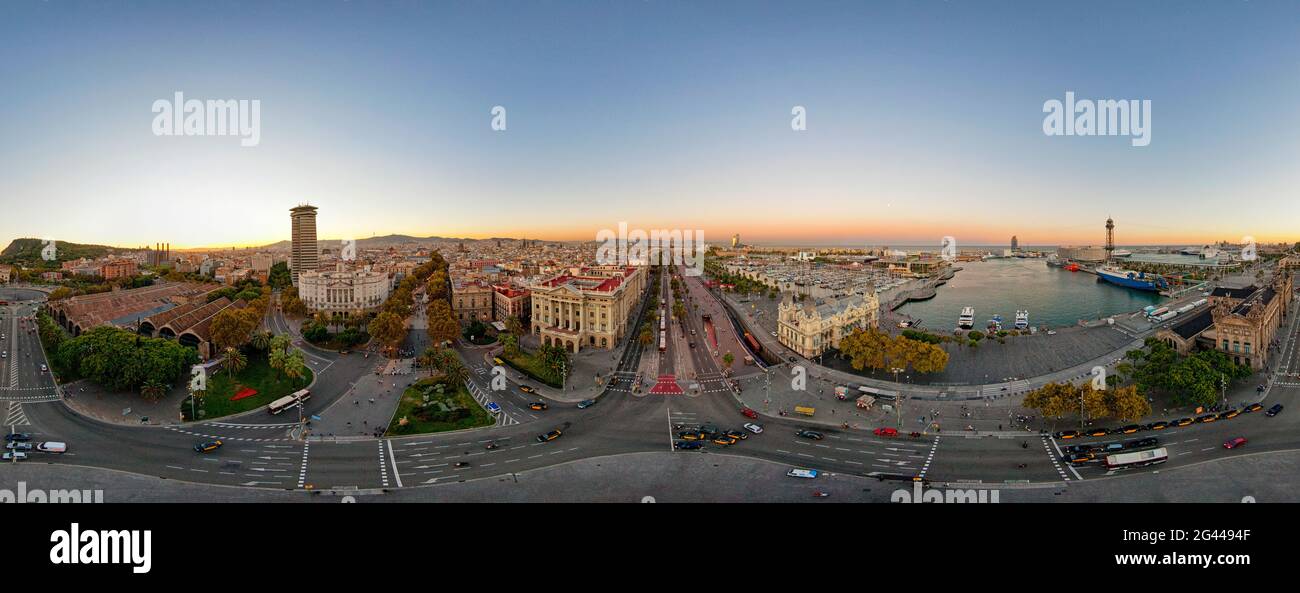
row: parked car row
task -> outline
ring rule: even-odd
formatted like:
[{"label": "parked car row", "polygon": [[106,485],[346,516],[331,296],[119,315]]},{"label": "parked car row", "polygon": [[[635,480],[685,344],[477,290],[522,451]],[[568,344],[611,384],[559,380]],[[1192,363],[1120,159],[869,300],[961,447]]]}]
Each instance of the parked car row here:
[{"label": "parked car row", "polygon": [[[1053,435],[1058,439],[1071,439],[1075,438],[1133,434],[1142,431],[1155,431],[1198,424],[1210,423],[1234,418],[1244,413],[1253,413],[1263,409],[1262,404],[1255,403],[1240,409],[1235,409],[1193,417],[1182,418],[1171,421],[1159,421],[1143,425],[1137,424],[1131,424],[1115,429],[1110,429],[1102,427],[1090,428],[1082,431],[1076,430],[1059,431]],[[1269,417],[1275,416],[1283,410],[1282,404],[1276,404],[1265,411],[1265,415]]]},{"label": "parked car row", "polygon": [[731,446],[749,438],[750,434],[759,435],[764,431],[761,425],[754,423],[745,423],[742,430],[735,429],[723,431],[718,429],[715,425],[706,424],[699,427],[682,430],[677,433],[677,440],[673,444],[675,450],[695,450],[702,449],[704,443],[709,442],[721,446]]},{"label": "parked car row", "polygon": [[4,452],[0,457],[4,461],[20,461],[28,459],[30,453],[43,453],[60,454],[67,451],[67,443],[54,441],[34,442],[31,433],[11,433],[4,436]]}]

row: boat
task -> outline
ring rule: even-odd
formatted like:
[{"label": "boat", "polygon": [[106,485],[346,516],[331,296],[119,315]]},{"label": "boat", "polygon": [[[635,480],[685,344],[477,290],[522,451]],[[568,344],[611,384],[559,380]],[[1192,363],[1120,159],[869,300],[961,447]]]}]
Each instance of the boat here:
[{"label": "boat", "polygon": [[973,327],[973,323],[975,311],[973,307],[967,306],[963,308],[959,317],[958,327],[962,329],[969,329]]},{"label": "boat", "polygon": [[1144,273],[1108,265],[1097,267],[1096,272],[1098,278],[1119,286],[1141,290],[1157,292],[1164,289],[1168,286],[1164,278],[1156,275],[1148,275]]},{"label": "boat", "polygon": [[1130,250],[1117,249],[1112,252],[1112,257],[1128,257],[1133,254]]},{"label": "boat", "polygon": [[999,314],[995,314],[988,322],[986,329],[991,332],[1001,331],[1003,318]]},{"label": "boat", "polygon": [[1060,268],[1067,264],[1061,260],[1057,254],[1050,254],[1046,259],[1046,264],[1050,267],[1055,267]]},{"label": "boat", "polygon": [[1073,272],[1077,272],[1080,270],[1080,266],[1077,263],[1071,262],[1064,265],[1063,269]]},{"label": "boat", "polygon": [[1024,330],[1029,326],[1028,315],[1028,310],[1018,310],[1016,313],[1014,328],[1018,330]]}]

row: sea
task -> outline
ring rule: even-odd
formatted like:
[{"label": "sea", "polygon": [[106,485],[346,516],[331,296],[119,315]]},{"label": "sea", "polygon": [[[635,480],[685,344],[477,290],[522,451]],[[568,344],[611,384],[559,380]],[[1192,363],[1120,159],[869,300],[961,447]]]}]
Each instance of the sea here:
[{"label": "sea", "polygon": [[1002,316],[1004,329],[1012,329],[1017,310],[1028,310],[1030,324],[1037,327],[1060,327],[1076,325],[1079,320],[1091,320],[1139,310],[1148,305],[1157,305],[1167,299],[1155,293],[1120,287],[1106,282],[1099,282],[1097,276],[1083,272],[1074,272],[1047,266],[1044,259],[1021,259],[1012,258],[957,263],[961,269],[954,278],[938,288],[935,298],[924,301],[908,303],[899,308],[897,312],[922,320],[922,326],[937,330],[955,329],[962,307],[969,306],[975,307],[975,329],[983,329],[995,313]]}]

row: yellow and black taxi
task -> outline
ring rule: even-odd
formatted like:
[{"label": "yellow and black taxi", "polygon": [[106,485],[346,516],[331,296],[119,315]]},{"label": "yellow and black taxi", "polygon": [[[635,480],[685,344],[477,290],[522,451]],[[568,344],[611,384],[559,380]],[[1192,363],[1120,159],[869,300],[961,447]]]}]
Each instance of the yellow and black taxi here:
[{"label": "yellow and black taxi", "polygon": [[1263,409],[1262,404],[1258,403],[1253,403],[1241,410],[1245,413],[1251,413],[1256,412]]},{"label": "yellow and black taxi", "polygon": [[561,430],[554,430],[537,436],[537,440],[542,443],[549,442],[555,440],[561,436]]},{"label": "yellow and black taxi", "polygon": [[680,439],[688,441],[705,440],[708,438],[708,434],[701,431],[686,431],[678,433]]},{"label": "yellow and black taxi", "polygon": [[1235,409],[1222,412],[1218,414],[1218,419],[1224,420],[1233,418],[1240,415],[1240,411]]},{"label": "yellow and black taxi", "polygon": [[719,445],[727,446],[736,444],[738,441],[738,439],[723,435],[721,435],[713,439],[712,443]]},{"label": "yellow and black taxi", "polygon": [[748,438],[748,434],[742,431],[738,430],[730,430],[723,433],[723,436],[739,440],[744,440]]},{"label": "yellow and black taxi", "polygon": [[1135,424],[1131,424],[1122,427],[1116,430],[1117,433],[1122,434],[1133,434],[1142,430],[1142,426]]},{"label": "yellow and black taxi", "polygon": [[1171,425],[1177,427],[1184,427],[1192,424],[1196,421],[1191,418],[1181,418],[1171,422]]},{"label": "yellow and black taxi", "polygon": [[529,409],[536,411],[543,411],[548,409],[548,404],[544,402],[540,401],[535,401],[528,404]]},{"label": "yellow and black taxi", "polygon": [[216,450],[223,446],[223,442],[220,440],[215,440],[211,441],[203,442],[194,445],[194,451],[201,453],[208,453]]},{"label": "yellow and black taxi", "polygon": [[1147,430],[1156,431],[1163,430],[1169,427],[1170,423],[1166,421],[1158,421],[1148,425],[1146,428]]},{"label": "yellow and black taxi", "polygon": [[1076,430],[1069,430],[1065,431],[1060,431],[1055,434],[1055,438],[1060,439],[1072,439],[1077,438],[1081,436],[1080,432]]},{"label": "yellow and black taxi", "polygon": [[1094,428],[1088,429],[1085,433],[1087,436],[1094,437],[1106,436],[1110,434],[1109,429],[1101,427]]},{"label": "yellow and black taxi", "polygon": [[532,394],[536,393],[536,389],[528,385],[519,385],[519,390],[525,393]]},{"label": "yellow and black taxi", "polygon": [[1088,452],[1084,452],[1067,454],[1062,457],[1062,461],[1074,465],[1087,463],[1096,459],[1096,454],[1090,451]]},{"label": "yellow and black taxi", "polygon": [[1214,422],[1219,419],[1217,414],[1207,414],[1197,417],[1195,420],[1196,423],[1209,423]]}]

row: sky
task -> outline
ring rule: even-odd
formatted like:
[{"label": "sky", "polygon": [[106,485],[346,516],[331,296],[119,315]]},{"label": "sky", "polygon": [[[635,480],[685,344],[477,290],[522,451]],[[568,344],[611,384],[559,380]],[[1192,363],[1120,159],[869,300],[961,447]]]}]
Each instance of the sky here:
[{"label": "sky", "polygon": [[[291,2],[12,1],[0,4],[0,242],[23,236],[132,247],[170,241],[174,248],[259,245],[290,238],[289,208],[304,202],[317,206],[319,237],[356,238],[388,234],[592,240],[601,228],[702,229],[708,242],[799,243],[858,245],[939,243],[944,235],[966,244],[1100,244],[1107,216],[1115,218],[1118,244],[1193,244],[1251,236],[1260,242],[1300,240],[1300,133],[1300,4],[1270,1],[1069,3],[1020,1],[686,2],[665,1]],[[1069,91],[1079,98],[1151,100],[1151,143],[1142,148],[1119,136],[1050,136],[1043,134],[1044,103]],[[193,99],[260,101],[260,143],[247,148],[231,136],[155,135],[153,105],[178,93]],[[806,111],[806,130],[791,130],[795,105]],[[506,130],[492,129],[494,106],[505,107]]]}]

